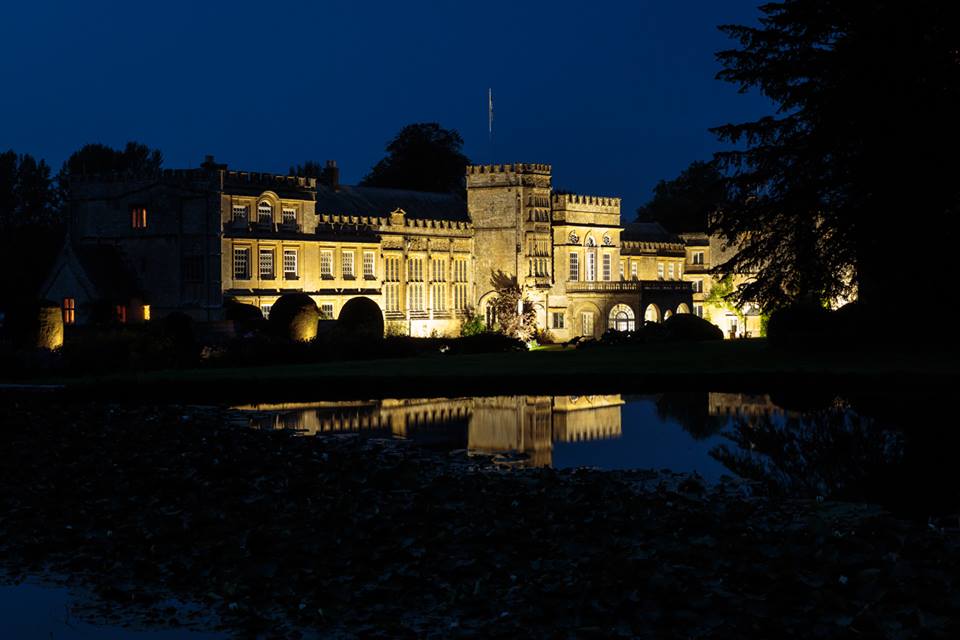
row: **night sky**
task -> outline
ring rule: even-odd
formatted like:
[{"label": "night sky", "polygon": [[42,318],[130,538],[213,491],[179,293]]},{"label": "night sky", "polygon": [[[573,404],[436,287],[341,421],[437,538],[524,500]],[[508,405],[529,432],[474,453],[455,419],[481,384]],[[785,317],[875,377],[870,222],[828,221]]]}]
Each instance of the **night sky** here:
[{"label": "night sky", "polygon": [[[345,182],[356,183],[383,154],[384,144],[406,123],[432,121],[460,131],[473,162],[542,162],[554,165],[554,186],[587,194],[623,196],[625,219],[648,198],[657,179],[673,177],[692,160],[708,158],[718,145],[707,127],[754,117],[770,110],[764,99],[713,79],[718,67],[712,54],[731,43],[715,29],[721,23],[754,23],[758,0],[707,0],[619,2],[462,2],[200,2],[34,2],[4,3],[0,49],[0,146],[47,159],[56,170],[70,152],[91,141],[118,146],[133,139],[163,150],[166,167],[197,166],[208,153],[238,169],[285,172],[290,165],[309,159],[337,159]],[[487,136],[487,87],[493,87],[495,113],[493,150]]]}]

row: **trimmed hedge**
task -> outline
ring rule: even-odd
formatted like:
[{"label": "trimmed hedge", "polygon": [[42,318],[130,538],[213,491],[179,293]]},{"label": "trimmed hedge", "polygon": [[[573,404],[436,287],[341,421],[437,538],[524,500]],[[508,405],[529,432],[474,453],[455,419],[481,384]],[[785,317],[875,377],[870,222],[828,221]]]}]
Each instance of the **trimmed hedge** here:
[{"label": "trimmed hedge", "polygon": [[297,342],[310,342],[317,336],[317,326],[319,319],[319,312],[316,304],[310,296],[302,293],[292,293],[281,296],[271,308],[268,326],[271,334],[276,337],[285,338]]},{"label": "trimmed hedge", "polygon": [[722,330],[710,322],[693,314],[675,314],[662,323],[662,328],[664,339],[670,341],[700,341],[723,340],[723,334]]}]

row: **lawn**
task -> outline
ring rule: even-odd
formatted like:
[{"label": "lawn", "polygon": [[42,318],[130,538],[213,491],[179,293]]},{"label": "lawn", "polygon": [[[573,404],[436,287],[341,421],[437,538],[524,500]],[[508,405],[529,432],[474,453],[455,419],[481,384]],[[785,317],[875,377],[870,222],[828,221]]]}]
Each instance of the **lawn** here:
[{"label": "lawn", "polygon": [[194,401],[202,399],[249,399],[253,396],[274,397],[403,397],[498,394],[606,393],[672,389],[767,390],[774,387],[821,386],[898,389],[954,385],[960,375],[960,362],[955,351],[892,346],[874,350],[861,349],[841,352],[785,351],[774,348],[764,340],[626,345],[574,349],[550,348],[526,352],[451,356],[440,354],[406,358],[231,368],[207,368],[115,374],[60,380],[73,394],[121,397],[165,396]]}]

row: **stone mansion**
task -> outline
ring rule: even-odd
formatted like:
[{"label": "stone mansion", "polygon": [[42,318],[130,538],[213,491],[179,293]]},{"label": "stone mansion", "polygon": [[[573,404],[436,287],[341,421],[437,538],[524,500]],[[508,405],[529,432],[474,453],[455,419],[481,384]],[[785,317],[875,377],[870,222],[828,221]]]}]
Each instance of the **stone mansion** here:
[{"label": "stone mansion", "polygon": [[117,322],[139,322],[181,311],[200,321],[221,321],[225,299],[255,305],[267,314],[278,297],[289,292],[305,292],[315,300],[324,318],[336,319],[343,305],[356,296],[372,299],[382,310],[388,331],[418,336],[456,334],[469,313],[486,316],[495,294],[494,278],[515,279],[537,311],[537,324],[562,340],[577,336],[599,336],[609,328],[631,330],[642,320],[658,322],[676,313],[710,314],[703,301],[712,283],[708,274],[712,242],[704,235],[674,236],[655,223],[621,224],[620,198],[555,193],[552,189],[550,164],[466,166],[466,196],[341,185],[337,165],[329,161],[320,179],[231,170],[209,157],[198,169],[166,170],[151,176],[82,178],[72,184],[68,240],[40,295],[63,306],[65,322],[83,324],[109,316]]}]

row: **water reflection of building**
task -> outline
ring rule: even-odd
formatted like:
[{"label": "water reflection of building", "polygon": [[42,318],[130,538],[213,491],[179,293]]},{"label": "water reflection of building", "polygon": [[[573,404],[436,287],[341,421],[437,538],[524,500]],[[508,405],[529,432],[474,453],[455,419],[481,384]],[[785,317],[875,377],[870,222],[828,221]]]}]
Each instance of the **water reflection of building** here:
[{"label": "water reflection of building", "polygon": [[576,442],[619,437],[621,433],[621,395],[600,395],[595,396],[526,396],[475,398],[385,400],[347,402],[323,402],[292,404],[265,404],[236,407],[247,415],[250,426],[269,429],[283,428],[301,431],[305,434],[367,432],[416,439],[423,442],[480,452],[523,452],[529,456],[529,465],[546,466],[552,463],[552,442]]},{"label": "water reflection of building", "polygon": [[764,394],[722,393],[710,392],[708,396],[708,411],[710,416],[759,417],[767,417],[784,415],[784,411],[772,401],[769,395]]}]

